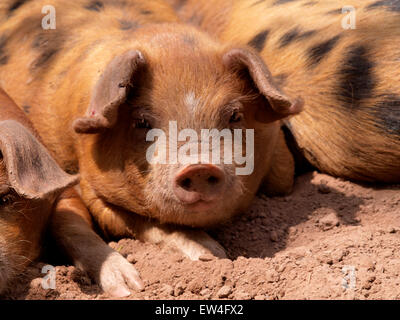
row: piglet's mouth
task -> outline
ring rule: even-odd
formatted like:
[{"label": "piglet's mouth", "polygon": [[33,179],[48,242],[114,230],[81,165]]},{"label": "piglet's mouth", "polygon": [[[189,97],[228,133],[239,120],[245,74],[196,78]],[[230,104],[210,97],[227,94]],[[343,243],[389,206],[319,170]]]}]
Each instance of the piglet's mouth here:
[{"label": "piglet's mouth", "polygon": [[185,211],[190,212],[200,213],[206,211],[208,211],[216,207],[221,199],[221,197],[217,194],[206,194],[195,192],[188,192],[179,199],[179,203],[184,207]]},{"label": "piglet's mouth", "polygon": [[180,201],[182,205],[187,206],[192,206],[197,204],[206,203],[211,204],[215,201],[217,197],[216,196],[211,194],[207,195],[201,193],[195,192],[186,192],[185,194],[181,194],[180,197]]},{"label": "piglet's mouth", "polygon": [[207,211],[215,207],[216,205],[216,201],[209,201],[199,200],[189,204],[187,203],[184,204],[185,209],[189,212],[197,212],[195,213]]}]

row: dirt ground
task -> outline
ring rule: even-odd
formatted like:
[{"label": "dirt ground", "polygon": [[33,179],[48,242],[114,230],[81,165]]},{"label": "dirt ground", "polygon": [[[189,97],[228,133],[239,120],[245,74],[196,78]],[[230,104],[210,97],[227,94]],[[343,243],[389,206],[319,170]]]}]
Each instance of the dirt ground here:
[{"label": "dirt ground", "polygon": [[[230,259],[218,260],[206,256],[200,261],[192,262],[171,248],[164,248],[128,239],[110,243],[133,263],[139,271],[147,286],[143,292],[133,292],[129,299],[297,299],[400,299],[400,186],[381,187],[355,184],[314,172],[301,176],[297,180],[294,192],[291,196],[280,198],[258,197],[249,211],[232,222],[209,232],[227,249]],[[56,290],[43,290],[41,268],[46,264],[42,262],[33,265],[14,285],[13,290],[4,297],[10,299],[110,299],[83,273],[71,266],[60,265],[56,267]]]}]

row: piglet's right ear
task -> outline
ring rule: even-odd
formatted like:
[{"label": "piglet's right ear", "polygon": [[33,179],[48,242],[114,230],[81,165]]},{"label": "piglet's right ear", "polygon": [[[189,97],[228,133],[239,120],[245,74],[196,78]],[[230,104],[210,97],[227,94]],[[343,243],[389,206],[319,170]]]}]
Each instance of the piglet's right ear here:
[{"label": "piglet's right ear", "polygon": [[135,75],[146,63],[144,58],[141,52],[137,50],[131,50],[123,54],[114,58],[108,65],[95,86],[91,99],[90,104],[85,116],[76,120],[73,124],[74,130],[78,133],[98,133],[107,128],[111,128],[116,124],[119,108],[126,100]]}]

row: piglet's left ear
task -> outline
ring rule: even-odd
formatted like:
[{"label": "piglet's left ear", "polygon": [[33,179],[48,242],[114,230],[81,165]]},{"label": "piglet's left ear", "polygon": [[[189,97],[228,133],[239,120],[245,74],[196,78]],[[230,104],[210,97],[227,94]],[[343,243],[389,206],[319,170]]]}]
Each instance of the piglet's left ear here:
[{"label": "piglet's left ear", "polygon": [[98,133],[105,129],[114,127],[117,121],[119,108],[126,100],[133,81],[140,68],[144,66],[146,62],[141,52],[137,50],[130,50],[121,55],[115,57],[106,67],[100,78],[97,82],[93,90],[90,104],[85,116],[74,121],[73,126],[74,130],[78,133]]},{"label": "piglet's left ear", "polygon": [[261,94],[267,99],[267,106],[257,114],[258,120],[262,122],[269,122],[285,118],[286,117],[297,114],[302,111],[304,103],[301,98],[291,99],[284,94],[274,83],[273,78],[268,68],[260,56],[254,52],[241,48],[229,50],[223,57],[223,61],[226,67],[230,69],[242,70],[246,69],[253,83]]}]

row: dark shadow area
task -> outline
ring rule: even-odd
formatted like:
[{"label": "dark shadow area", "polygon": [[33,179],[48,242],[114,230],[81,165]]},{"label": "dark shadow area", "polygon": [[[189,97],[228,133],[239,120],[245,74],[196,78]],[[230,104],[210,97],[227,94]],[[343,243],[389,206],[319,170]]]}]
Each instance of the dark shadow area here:
[{"label": "dark shadow area", "polygon": [[240,256],[259,258],[272,257],[278,252],[286,248],[289,240],[289,228],[297,226],[302,223],[311,220],[318,224],[318,220],[329,214],[335,216],[341,225],[356,225],[360,222],[356,217],[356,213],[360,210],[360,206],[364,204],[364,200],[353,195],[349,196],[330,187],[324,183],[318,184],[313,181],[313,173],[308,173],[297,178],[293,193],[285,197],[268,198],[264,196],[256,198],[251,208],[244,214],[240,215],[230,222],[215,229],[209,231],[210,235],[220,242],[226,249],[230,258],[235,259]]},{"label": "dark shadow area", "polygon": [[[47,235],[44,247],[42,256],[40,260],[41,261],[46,264],[54,266],[59,266],[68,267],[73,265],[70,260],[64,252],[55,242],[51,235]],[[75,267],[70,273],[70,277],[79,287],[82,292],[88,295],[102,294],[103,292],[101,288],[95,284],[93,279],[91,279],[87,273]]]},{"label": "dark shadow area", "polygon": [[304,153],[296,141],[292,133],[287,125],[282,125],[282,127],[281,128],[284,134],[286,143],[294,159],[295,163],[295,176],[299,176],[312,171],[317,169],[308,161],[304,155]]},{"label": "dark shadow area", "polygon": [[[82,292],[88,295],[95,295],[104,293],[100,287],[94,283],[86,273],[76,268],[68,268],[73,265],[69,259],[57,245],[52,237],[48,232],[45,237],[40,257],[27,268],[23,273],[19,275],[13,280],[9,290],[0,295],[0,300],[26,300],[29,295],[29,299],[35,299],[36,292],[39,299],[53,300],[58,298],[63,290],[62,285],[65,280],[64,277],[70,279],[77,284]],[[55,267],[59,266],[63,270],[57,270],[56,279],[56,289],[42,289],[40,279],[44,279],[48,273],[42,273],[42,268],[47,265]],[[32,281],[36,279],[37,280],[32,287]]]}]

